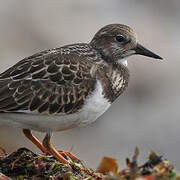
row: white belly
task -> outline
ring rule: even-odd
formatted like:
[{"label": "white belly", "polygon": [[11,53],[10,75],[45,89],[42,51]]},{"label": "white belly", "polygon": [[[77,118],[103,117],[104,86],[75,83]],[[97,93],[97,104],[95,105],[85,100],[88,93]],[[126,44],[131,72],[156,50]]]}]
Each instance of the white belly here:
[{"label": "white belly", "polygon": [[6,125],[16,127],[31,129],[33,130],[45,132],[50,131],[61,131],[75,127],[81,126],[89,124],[93,122],[100,116],[109,108],[111,104],[103,97],[102,92],[102,88],[99,82],[97,82],[95,91],[86,99],[84,106],[79,112],[69,115],[48,115],[34,114],[26,112],[22,113],[1,113],[0,116],[0,125]]}]

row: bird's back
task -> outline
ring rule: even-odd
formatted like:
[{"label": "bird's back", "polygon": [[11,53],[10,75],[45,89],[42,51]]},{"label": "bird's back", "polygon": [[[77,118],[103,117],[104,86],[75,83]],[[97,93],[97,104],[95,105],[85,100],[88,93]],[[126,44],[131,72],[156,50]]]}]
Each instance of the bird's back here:
[{"label": "bird's back", "polygon": [[123,65],[111,64],[106,63],[99,55],[96,51],[86,44],[75,44],[41,52],[20,61],[0,75],[0,121],[6,124],[15,124],[15,126],[24,127],[41,131],[47,131],[47,127],[53,130],[62,130],[89,123],[95,120],[108,109],[111,104],[124,90],[127,85],[128,78],[128,74],[126,69]]},{"label": "bird's back", "polygon": [[13,66],[0,75],[0,112],[17,112],[28,111],[33,112],[53,114],[60,113],[72,113],[77,111],[82,105],[85,98],[94,90],[95,80],[91,76],[90,72],[93,60],[96,60],[96,55],[92,53],[92,57],[88,55],[88,46],[83,45],[73,45],[55,49],[42,52],[29,57],[24,59]]}]

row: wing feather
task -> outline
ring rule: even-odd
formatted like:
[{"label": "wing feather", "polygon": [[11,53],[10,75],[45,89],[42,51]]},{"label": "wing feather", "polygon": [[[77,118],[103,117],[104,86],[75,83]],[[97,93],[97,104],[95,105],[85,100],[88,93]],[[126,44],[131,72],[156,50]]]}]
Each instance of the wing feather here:
[{"label": "wing feather", "polygon": [[32,112],[48,114],[70,114],[76,112],[81,108],[84,103],[85,98],[94,91],[96,80],[92,78],[90,73],[92,65],[89,60],[87,56],[82,56],[74,54],[61,54],[60,49],[50,51],[44,51],[24,59],[19,62],[1,74],[0,75],[0,112]]}]

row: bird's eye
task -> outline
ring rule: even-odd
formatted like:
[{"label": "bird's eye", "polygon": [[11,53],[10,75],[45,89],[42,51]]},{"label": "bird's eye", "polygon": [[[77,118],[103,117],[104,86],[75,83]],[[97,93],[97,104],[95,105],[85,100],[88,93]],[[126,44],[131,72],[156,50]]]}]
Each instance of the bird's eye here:
[{"label": "bird's eye", "polygon": [[125,42],[126,40],[126,38],[122,35],[117,35],[116,38],[117,41],[120,42]]}]

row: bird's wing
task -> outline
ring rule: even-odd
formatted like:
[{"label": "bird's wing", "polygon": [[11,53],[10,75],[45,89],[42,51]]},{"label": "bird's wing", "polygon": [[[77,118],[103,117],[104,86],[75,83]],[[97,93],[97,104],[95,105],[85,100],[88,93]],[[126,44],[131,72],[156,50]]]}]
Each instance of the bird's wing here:
[{"label": "bird's wing", "polygon": [[65,114],[70,114],[75,112],[79,110],[82,106],[86,97],[91,94],[95,87],[95,79],[90,76],[91,64],[87,63],[87,61],[90,62],[87,58],[83,58],[83,56],[67,54],[62,54],[56,50],[56,52],[52,51],[46,51],[34,55],[24,59],[19,62],[10,68],[0,75],[0,112],[21,112],[32,113],[36,112],[39,113],[58,114],[56,113]]}]

